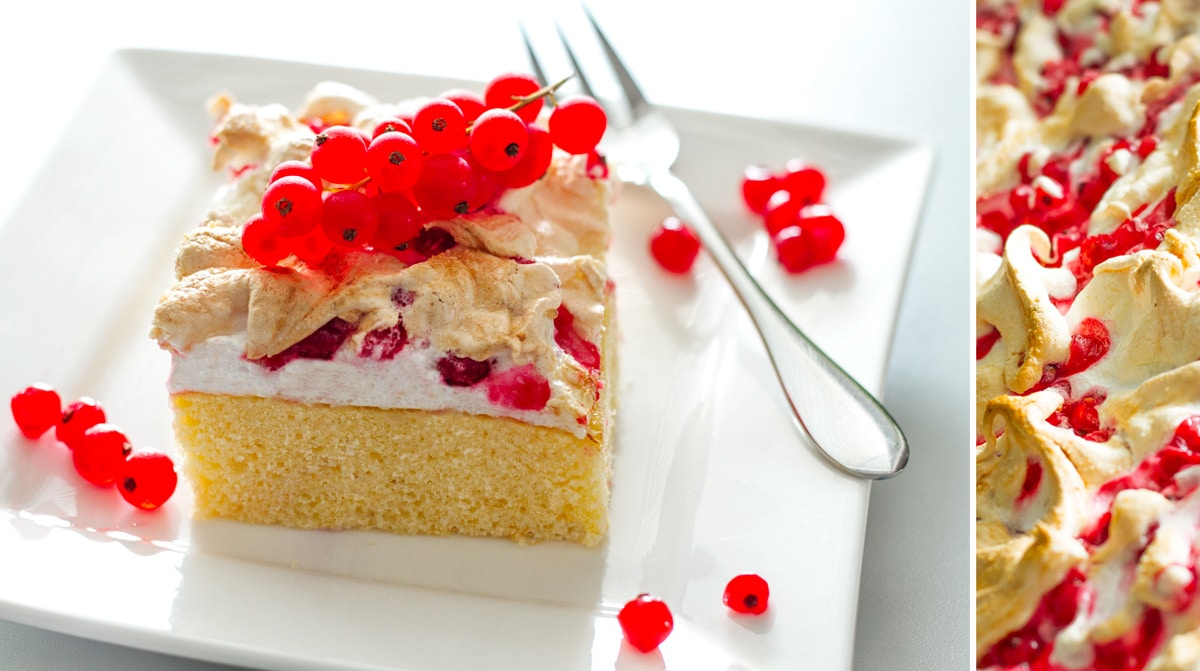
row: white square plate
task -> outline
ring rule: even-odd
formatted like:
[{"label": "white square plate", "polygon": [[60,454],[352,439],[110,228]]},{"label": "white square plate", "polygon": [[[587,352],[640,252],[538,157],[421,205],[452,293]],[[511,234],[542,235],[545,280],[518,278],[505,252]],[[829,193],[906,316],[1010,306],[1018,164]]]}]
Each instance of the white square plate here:
[{"label": "white square plate", "polygon": [[[83,636],[215,661],[276,668],[529,668],[850,669],[869,483],[850,478],[824,463],[793,424],[755,333],[716,269],[702,257],[691,278],[668,277],[648,258],[649,229],[670,211],[650,193],[625,187],[616,207],[612,271],[618,288],[621,370],[611,533],[597,549],[554,543],[528,548],[492,539],[403,537],[367,532],[309,532],[220,522],[191,523],[187,485],[157,513],[136,512],[113,491],[92,487],[75,475],[67,451],[48,435],[35,442],[21,438],[6,410],[0,417],[0,583],[0,617]],[[471,84],[416,76],[202,54],[133,50],[112,56],[25,196],[0,231],[0,391],[9,396],[35,380],[54,384],[67,402],[84,394],[98,398],[138,447],[172,448],[165,384],[169,358],[146,336],[152,309],[172,278],[173,251],[183,233],[198,222],[221,176],[209,172],[207,97],[223,90],[246,102],[297,104],[316,81],[340,80],[392,101]],[[931,151],[913,143],[762,120],[667,109],[684,135],[679,170],[764,284],[810,336],[870,390],[879,392],[913,235],[931,165]],[[826,169],[829,201],[849,233],[838,262],[792,278],[779,271],[760,225],[740,204],[739,173],[750,162],[778,166],[794,156]],[[614,613],[640,591],[660,595],[676,614],[676,630],[658,651],[645,656],[623,643]],[[771,608],[761,617],[733,615],[720,602],[725,582],[743,571],[761,573],[772,585]]]}]

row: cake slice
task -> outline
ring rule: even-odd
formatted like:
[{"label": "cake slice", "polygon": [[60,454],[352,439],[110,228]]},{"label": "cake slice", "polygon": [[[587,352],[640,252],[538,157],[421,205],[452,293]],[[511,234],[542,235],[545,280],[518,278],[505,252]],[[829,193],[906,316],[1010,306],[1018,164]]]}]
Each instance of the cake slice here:
[{"label": "cake slice", "polygon": [[[331,245],[319,229],[281,239],[292,251],[276,263],[263,264],[246,252],[241,233],[263,210],[263,194],[276,167],[286,161],[309,162],[320,128],[343,122],[370,134],[380,121],[404,113],[404,105],[385,105],[345,85],[323,84],[293,113],[278,105],[248,106],[223,95],[213,100],[215,167],[232,172],[202,225],[187,235],[176,256],[176,281],[156,307],[151,335],[172,357],[169,391],[184,474],[195,493],[195,516],[318,529],[374,529],[406,534],[461,534],[510,538],[522,544],[563,539],[594,546],[607,531],[616,355],[612,287],[605,266],[610,190],[604,165],[592,154],[571,155],[554,148],[540,178],[525,186],[502,188],[461,215],[421,217],[416,235],[400,244]],[[355,186],[323,184],[326,196],[352,188],[370,200],[382,194],[368,178]]]}]

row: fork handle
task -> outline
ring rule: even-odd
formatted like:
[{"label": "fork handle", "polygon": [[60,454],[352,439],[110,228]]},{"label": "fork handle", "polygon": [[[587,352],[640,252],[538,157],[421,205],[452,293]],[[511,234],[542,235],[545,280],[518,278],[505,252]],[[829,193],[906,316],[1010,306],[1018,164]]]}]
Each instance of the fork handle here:
[{"label": "fork handle", "polygon": [[841,470],[861,478],[881,479],[893,476],[905,467],[908,457],[907,441],[895,421],[876,399],[814,344],[779,308],[750,274],[724,237],[708,218],[684,182],[668,170],[651,170],[645,175],[649,185],[671,205],[678,216],[691,224],[709,254],[726,277],[757,328],[796,420],[826,458]]}]

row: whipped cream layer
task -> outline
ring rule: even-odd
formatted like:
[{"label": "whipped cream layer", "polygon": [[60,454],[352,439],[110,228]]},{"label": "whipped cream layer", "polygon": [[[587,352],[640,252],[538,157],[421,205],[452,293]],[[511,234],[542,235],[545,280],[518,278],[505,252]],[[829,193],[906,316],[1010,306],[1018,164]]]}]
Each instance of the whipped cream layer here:
[{"label": "whipped cream layer", "polygon": [[[603,385],[598,353],[605,337],[605,312],[611,290],[604,261],[609,235],[607,207],[612,194],[607,179],[589,174],[587,158],[556,151],[546,176],[527,187],[507,191],[497,203],[478,212],[426,224],[453,239],[450,248],[430,256],[335,250],[314,267],[292,256],[275,268],[263,268],[241,249],[242,224],[259,209],[271,170],[284,160],[308,160],[315,136],[307,122],[349,123],[369,131],[376,121],[412,103],[384,104],[348,86],[326,83],[315,88],[295,115],[278,105],[250,106],[219,95],[209,104],[216,119],[213,135],[215,168],[230,171],[230,182],[219,191],[203,224],[185,237],[176,257],[176,284],[166,292],[155,311],[150,335],[174,356],[170,390],[251,395],[319,403],[457,411],[505,417],[565,430],[579,436],[602,429],[589,421]],[[295,358],[276,371],[255,362],[282,353],[336,319],[353,325],[353,332],[332,360]],[[489,385],[526,366],[550,387],[549,401],[539,410],[515,409],[489,398]],[[471,387],[448,386],[437,373],[437,360],[450,356],[492,363],[492,376]],[[402,326],[409,343],[392,358],[360,356],[365,343],[375,334]]]}]

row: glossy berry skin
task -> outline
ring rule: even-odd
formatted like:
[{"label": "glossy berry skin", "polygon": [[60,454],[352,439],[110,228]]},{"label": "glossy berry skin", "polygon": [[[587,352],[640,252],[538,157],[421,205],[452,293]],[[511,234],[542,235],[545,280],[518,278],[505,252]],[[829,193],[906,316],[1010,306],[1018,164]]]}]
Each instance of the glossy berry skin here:
[{"label": "glossy berry skin", "polygon": [[796,220],[797,224],[804,228],[808,235],[812,259],[814,264],[821,264],[833,261],[845,238],[845,227],[826,205],[813,205],[801,209]]},{"label": "glossy berry skin", "polygon": [[779,178],[769,168],[759,165],[751,165],[744,169],[741,186],[743,200],[748,209],[757,214],[765,214],[770,197],[782,188]]},{"label": "glossy berry skin", "polygon": [[274,267],[291,254],[289,246],[278,232],[278,228],[260,215],[255,215],[244,225],[241,238],[243,249],[252,259],[266,267]]},{"label": "glossy berry skin", "polygon": [[657,648],[669,635],[673,629],[673,617],[667,605],[661,600],[648,594],[642,594],[624,605],[617,617],[625,638],[630,644],[643,653],[647,653]]},{"label": "glossy berry skin", "polygon": [[391,253],[405,251],[411,242],[421,231],[424,221],[417,209],[405,195],[394,193],[384,193],[372,199],[378,218],[378,228],[371,244],[377,250]]},{"label": "glossy berry skin", "polygon": [[289,237],[303,235],[317,226],[320,222],[321,202],[321,190],[306,178],[294,175],[282,177],[270,184],[264,192],[261,211],[262,216],[273,224],[282,236]]},{"label": "glossy berry skin", "polygon": [[553,157],[553,144],[548,131],[531,125],[528,129],[528,139],[526,148],[521,158],[513,168],[495,173],[495,180],[499,186],[507,188],[519,188],[532,184],[545,175]]},{"label": "glossy berry skin", "polygon": [[110,486],[122,472],[126,458],[132,451],[131,443],[122,431],[115,424],[101,423],[87,429],[73,447],[72,454],[73,463],[76,470],[86,481],[98,486]]},{"label": "glossy berry skin", "polygon": [[414,194],[421,209],[432,217],[443,218],[452,218],[457,215],[463,215],[469,212],[470,201],[474,194],[476,186],[476,178],[470,163],[460,156],[455,154],[435,154],[426,158],[425,166],[413,189]]},{"label": "glossy berry skin", "polygon": [[10,404],[13,417],[19,429],[26,438],[35,439],[41,436],[51,427],[58,423],[62,414],[61,400],[59,394],[49,384],[36,383],[13,395]]},{"label": "glossy berry skin", "polygon": [[366,139],[363,133],[349,126],[331,126],[316,136],[311,156],[312,165],[317,174],[326,181],[336,184],[354,184],[366,177],[365,168]]},{"label": "glossy berry skin", "polygon": [[412,129],[409,122],[399,117],[388,117],[377,123],[371,134],[373,139],[378,137],[386,132],[399,132],[412,136]]},{"label": "glossy berry skin", "polygon": [[89,397],[82,397],[67,406],[64,410],[60,420],[56,427],[56,438],[72,449],[88,428],[106,422],[105,412],[99,402]]},{"label": "glossy berry skin", "polygon": [[125,459],[124,468],[117,482],[117,489],[125,500],[136,507],[145,510],[152,510],[161,506],[169,499],[176,489],[178,478],[173,461],[165,454],[151,450],[144,450]]},{"label": "glossy berry skin", "polygon": [[[539,90],[541,86],[537,79],[527,73],[504,73],[492,79],[485,89],[484,98],[487,108],[510,108],[518,102],[518,98],[529,96]],[[536,119],[544,104],[544,98],[538,98],[515,112],[527,123],[531,123]]]},{"label": "glossy berry skin", "polygon": [[809,238],[804,229],[798,225],[792,225],[783,229],[773,238],[778,260],[787,272],[795,274],[800,273],[816,265],[813,256]]},{"label": "glossy berry skin", "polygon": [[268,180],[268,184],[274,182],[283,177],[292,176],[302,177],[308,180],[312,183],[319,189],[323,187],[321,179],[311,165],[302,161],[294,160],[289,160],[281,163],[273,170]]},{"label": "glossy berry skin", "polygon": [[585,154],[595,149],[606,129],[607,117],[602,107],[592,98],[585,96],[577,96],[561,100],[549,117],[548,128],[554,144],[570,154]]},{"label": "glossy berry skin", "polygon": [[783,188],[793,194],[794,197],[806,205],[816,204],[822,200],[826,183],[825,175],[818,169],[808,165],[797,159],[793,159],[786,162],[784,174],[780,178],[780,183]]},{"label": "glossy berry skin", "polygon": [[327,239],[336,246],[348,249],[358,249],[371,244],[378,228],[378,218],[375,207],[365,195],[356,190],[344,190],[327,194],[324,200],[321,227]]},{"label": "glossy berry skin", "polygon": [[425,162],[421,148],[411,136],[404,132],[391,131],[380,134],[369,144],[365,158],[367,171],[375,184],[384,192],[396,192],[411,188],[419,178]]},{"label": "glossy berry skin", "polygon": [[694,232],[683,222],[675,217],[667,217],[653,231],[650,241],[650,250],[653,257],[661,267],[670,272],[678,274],[684,274],[690,271],[700,250],[701,244]]},{"label": "glossy berry skin", "polygon": [[451,101],[443,99],[433,99],[423,104],[417,109],[412,126],[414,138],[423,150],[431,154],[446,154],[465,147],[467,143],[466,120],[460,108]]},{"label": "glossy berry skin", "polygon": [[474,122],[487,108],[486,103],[482,96],[474,92],[463,89],[453,89],[443,93],[436,97],[448,100],[456,104],[462,112],[465,120],[469,123]]},{"label": "glossy berry skin", "polygon": [[723,595],[723,603],[735,612],[749,614],[761,614],[767,609],[769,596],[769,587],[766,581],[757,574],[743,574],[735,577],[729,581]]},{"label": "glossy berry skin", "polygon": [[515,167],[522,157],[528,142],[528,131],[526,123],[515,113],[508,110],[495,108],[484,111],[477,120],[470,134],[468,144],[472,156],[482,167],[492,171],[503,171]]}]

